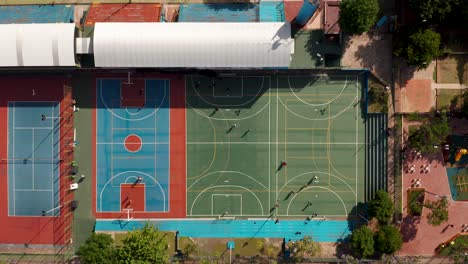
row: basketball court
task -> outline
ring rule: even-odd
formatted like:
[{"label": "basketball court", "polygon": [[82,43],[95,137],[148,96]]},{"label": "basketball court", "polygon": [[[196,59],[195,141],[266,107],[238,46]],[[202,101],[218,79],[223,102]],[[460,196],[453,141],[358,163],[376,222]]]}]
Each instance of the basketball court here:
[{"label": "basketball court", "polygon": [[[172,116],[180,112],[178,94],[180,89],[174,86],[170,89],[171,85],[177,85],[177,82],[172,82],[170,78],[145,78],[135,77],[121,78],[117,75],[96,79],[95,146],[95,213],[101,217],[129,217],[135,215],[143,217],[174,216],[185,207],[184,203],[180,208],[171,208],[172,204],[185,196],[178,194],[184,190],[177,190],[174,198],[171,193],[176,188],[180,189],[179,184],[185,183],[177,175],[175,168],[177,163],[183,162],[184,158],[180,158],[179,154],[175,154],[176,159],[171,163],[172,154],[179,144],[183,144],[185,138],[177,136],[171,139],[173,133],[178,131],[177,122],[183,123],[185,117],[171,121]],[[184,172],[186,168],[179,166]],[[180,129],[185,130],[184,125]],[[171,140],[177,140],[172,144]]]},{"label": "basketball court", "polygon": [[246,76],[229,75],[212,78],[200,76],[186,76],[187,128],[187,217],[237,216],[242,217],[304,217],[309,216],[348,217],[358,203],[364,201],[364,158],[365,150],[364,119],[360,108],[363,76],[356,75]]}]

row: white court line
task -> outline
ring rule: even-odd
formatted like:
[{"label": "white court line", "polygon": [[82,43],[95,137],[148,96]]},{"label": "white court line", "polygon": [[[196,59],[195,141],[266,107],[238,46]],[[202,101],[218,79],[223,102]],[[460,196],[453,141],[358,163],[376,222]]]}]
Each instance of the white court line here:
[{"label": "white court line", "polygon": [[208,187],[201,191],[195,198],[192,203],[191,209],[190,211],[190,215],[193,216],[193,208],[196,202],[201,195],[211,189],[221,187],[221,188],[230,187],[239,188],[244,190],[252,194],[257,200],[258,204],[259,204],[261,209],[261,213],[264,214],[264,211],[263,206],[260,200],[256,194],[247,188],[243,186],[237,185],[215,185]]},{"label": "white court line", "polygon": [[215,196],[229,197],[233,196],[236,197],[240,197],[240,214],[233,214],[232,212],[228,212],[228,215],[237,215],[242,216],[242,210],[243,212],[242,203],[242,194],[216,194],[216,193],[211,195],[211,215],[214,215],[214,200]]},{"label": "white court line", "polygon": [[[276,157],[275,162],[279,163],[278,158],[278,143],[279,139],[278,132],[279,130],[278,125],[279,107],[279,96],[278,92],[279,88],[279,78],[276,78],[277,82],[276,93]],[[274,200],[278,200],[278,172],[275,173],[276,183],[276,199]]]},{"label": "white court line", "polygon": [[[35,150],[34,152],[35,142],[34,138],[35,132],[33,127],[32,132],[32,142],[31,146],[32,150],[32,160],[34,160],[34,154]],[[34,191],[34,177],[35,179],[34,171],[35,173],[34,168],[34,163],[32,163],[32,188]]]},{"label": "white court line", "polygon": [[358,142],[329,142],[331,143],[323,142],[278,142],[274,141],[270,142],[237,142],[223,141],[221,142],[188,142],[185,144],[192,145],[202,145],[223,144],[245,144],[258,145],[280,144],[301,145],[352,145],[354,146],[355,144],[360,145],[360,144],[364,144],[366,143]]},{"label": "white court line", "polygon": [[[167,211],[170,211],[170,185],[171,187],[170,182],[171,177],[170,173],[171,155],[169,147],[167,148],[168,162],[167,177],[168,183],[167,187],[168,195],[167,193],[168,198],[167,203]],[[165,89],[167,89],[168,97],[168,109],[170,109],[171,105],[170,104],[170,80],[164,81],[165,85]],[[168,125],[168,129],[170,132],[170,128],[171,118],[170,111],[168,110],[168,122],[167,127]],[[169,131],[168,136],[168,142],[170,142],[171,134]],[[153,153],[156,159],[156,154],[157,152]],[[164,209],[166,211],[165,206]]]},{"label": "white court line", "polygon": [[[97,145],[122,145],[127,144],[124,142],[98,142]],[[142,145],[165,145],[170,144],[170,142],[143,142]],[[139,143],[126,143],[131,145],[134,144],[141,144]]]},{"label": "white court line", "polygon": [[[13,216],[17,215],[16,214],[16,193],[14,192],[16,179],[15,180],[16,172],[16,166],[13,164],[13,186]],[[15,102],[13,102],[13,127],[15,126],[16,122],[15,118],[16,114],[16,111]],[[13,157],[15,157],[15,134],[17,134],[13,131],[12,130],[13,134]]]},{"label": "white court line", "polygon": [[[357,204],[358,186],[358,145],[356,142],[355,151],[355,172],[356,170],[355,177],[355,205],[357,208]],[[359,115],[358,108],[360,107],[355,107],[356,110],[355,111],[356,119],[355,117],[356,122],[355,130],[356,130],[355,135],[355,141],[358,142],[358,133],[359,135],[358,128],[358,113]],[[359,98],[358,80],[356,77],[356,98]]]},{"label": "white court line", "polygon": [[[269,102],[268,103],[268,111],[269,115],[268,122],[268,138],[269,142],[268,147],[268,208],[271,208],[271,143],[270,145],[271,141],[271,96],[269,96],[268,97]],[[269,82],[269,92],[268,90],[269,95],[270,95],[271,87],[271,79]]]},{"label": "white court line", "polygon": [[[348,215],[348,212],[345,204],[341,196],[334,191],[329,188],[321,186],[310,186],[306,188],[302,190],[302,191],[315,188],[323,189],[327,190],[335,195],[341,202],[345,211],[345,214]],[[286,215],[289,216],[289,210],[290,206],[295,198],[300,194],[298,193],[297,193],[293,195],[293,196],[289,201],[286,212]]]},{"label": "white court line", "polygon": [[27,130],[36,129],[40,130],[43,129],[41,130],[53,129],[53,127],[14,127],[13,129],[23,130]]},{"label": "white court line", "polygon": [[16,189],[13,191],[26,191],[30,192],[28,191],[41,192],[52,192],[55,190],[51,189]]}]

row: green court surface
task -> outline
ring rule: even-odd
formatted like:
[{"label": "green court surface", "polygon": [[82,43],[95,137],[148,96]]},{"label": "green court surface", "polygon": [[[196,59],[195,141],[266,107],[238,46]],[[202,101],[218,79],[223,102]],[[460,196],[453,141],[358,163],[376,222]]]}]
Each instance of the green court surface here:
[{"label": "green court surface", "polygon": [[[294,218],[314,215],[332,217],[344,217],[355,214],[354,207],[364,200],[365,137],[364,132],[364,120],[360,109],[363,74],[349,73],[353,75],[263,76],[224,76],[213,81],[205,76],[186,76],[187,130],[187,217],[233,216],[252,217],[266,217],[273,216]],[[288,165],[281,167],[281,161],[285,161]]]}]

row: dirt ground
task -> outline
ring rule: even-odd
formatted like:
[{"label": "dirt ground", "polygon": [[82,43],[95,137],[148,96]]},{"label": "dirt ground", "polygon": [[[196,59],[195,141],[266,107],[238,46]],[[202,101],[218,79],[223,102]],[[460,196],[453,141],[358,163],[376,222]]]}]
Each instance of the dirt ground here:
[{"label": "dirt ground", "polygon": [[392,38],[391,34],[379,33],[365,33],[361,35],[347,36],[344,37],[344,51],[341,63],[343,67],[356,68],[367,68],[382,78],[388,83],[392,83]]}]

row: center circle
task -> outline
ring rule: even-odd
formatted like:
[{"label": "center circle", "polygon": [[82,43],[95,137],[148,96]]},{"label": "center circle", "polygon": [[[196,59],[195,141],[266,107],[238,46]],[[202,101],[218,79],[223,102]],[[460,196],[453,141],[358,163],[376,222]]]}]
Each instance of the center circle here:
[{"label": "center circle", "polygon": [[130,134],[132,135],[129,135],[125,138],[124,143],[125,149],[130,152],[137,152],[141,149],[142,145],[142,139],[138,136],[134,134]]}]

